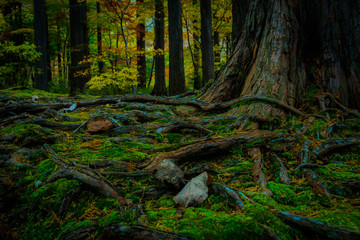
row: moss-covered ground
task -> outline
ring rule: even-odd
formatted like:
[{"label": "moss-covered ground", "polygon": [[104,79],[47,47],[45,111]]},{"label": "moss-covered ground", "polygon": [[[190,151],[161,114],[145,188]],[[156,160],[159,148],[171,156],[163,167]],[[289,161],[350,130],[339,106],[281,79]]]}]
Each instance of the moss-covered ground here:
[{"label": "moss-covered ground", "polygon": [[[301,163],[297,156],[303,139],[309,139],[317,145],[326,140],[323,133],[331,123],[316,119],[304,136],[291,146],[285,146],[280,149],[279,154],[290,176],[290,185],[282,184],[279,177],[279,165],[265,153],[270,149],[265,146],[264,163],[269,188],[273,193],[273,197],[269,197],[260,192],[252,180],[253,161],[246,155],[245,146],[236,146],[227,154],[209,159],[197,159],[180,166],[184,171],[205,164],[217,170],[219,174],[210,173],[214,182],[223,183],[235,190],[240,191],[259,204],[253,204],[245,199],[243,210],[235,210],[234,204],[230,200],[211,193],[205,202],[198,206],[184,208],[176,205],[173,199],[176,192],[168,192],[157,198],[148,197],[143,194],[132,193],[159,187],[152,177],[128,177],[108,176],[107,178],[127,201],[128,206],[123,206],[116,200],[103,197],[74,179],[59,179],[53,183],[41,184],[59,167],[40,151],[41,144],[30,146],[34,151],[22,160],[33,167],[16,166],[6,163],[1,169],[0,193],[3,205],[0,213],[3,235],[17,239],[61,239],[65,234],[87,226],[96,226],[96,230],[86,237],[94,240],[100,237],[104,227],[113,222],[121,222],[128,225],[142,225],[168,232],[174,232],[190,239],[260,239],[264,234],[259,224],[269,227],[283,239],[301,239],[305,237],[301,232],[288,226],[272,213],[277,210],[285,211],[314,219],[333,225],[360,231],[360,193],[341,186],[343,181],[360,181],[360,146],[342,149],[323,158],[312,160],[320,166],[313,170],[332,193],[332,200],[316,194],[301,172],[294,169]],[[144,143],[131,141],[113,142],[106,134],[92,135],[83,130],[74,136],[69,132],[47,129],[35,124],[24,124],[18,122],[1,129],[0,136],[11,134],[15,135],[15,139],[0,142],[4,147],[14,145],[21,149],[27,138],[46,139],[53,135],[58,140],[51,142],[52,149],[61,156],[86,164],[95,161],[109,160],[127,162],[128,166],[120,171],[134,171],[137,165],[150,159],[165,147],[194,140],[187,132],[161,134],[149,131],[147,134],[152,136],[153,143]],[[112,113],[126,113],[125,109],[111,109],[105,106],[77,110],[67,115],[85,120],[99,111],[106,111]],[[226,137],[226,128],[234,120],[224,120],[207,126],[217,136]],[[296,118],[283,120],[281,127],[296,133],[304,124]],[[360,123],[355,121],[350,129],[341,129],[336,131],[337,137],[347,137],[360,130]],[[64,212],[64,198],[72,193],[68,207]],[[25,92],[20,96],[25,99],[39,92]],[[134,206],[142,205],[146,214],[139,214]],[[130,139],[134,138],[134,132],[120,135]],[[5,158],[9,153],[3,152],[0,157]],[[107,169],[119,171],[119,168]],[[151,124],[159,124],[158,120]]]}]

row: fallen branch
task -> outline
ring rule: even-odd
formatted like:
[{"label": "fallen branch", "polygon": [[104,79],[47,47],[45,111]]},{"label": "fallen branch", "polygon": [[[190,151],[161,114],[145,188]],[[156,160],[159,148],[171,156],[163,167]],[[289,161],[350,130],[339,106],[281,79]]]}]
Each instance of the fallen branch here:
[{"label": "fallen branch", "polygon": [[120,196],[114,186],[99,173],[97,171],[84,166],[81,166],[72,160],[63,158],[58,155],[46,144],[43,145],[43,150],[49,157],[53,162],[60,166],[60,169],[51,175],[47,180],[43,182],[43,185],[48,183],[53,182],[60,178],[75,179],[81,182],[94,189],[106,197],[112,198],[118,200],[121,204],[125,204],[125,200]]},{"label": "fallen branch", "polygon": [[274,195],[268,187],[267,180],[265,175],[263,171],[262,154],[260,148],[256,147],[248,149],[248,154],[252,157],[254,164],[254,166],[252,172],[253,180],[258,186],[263,193],[269,196],[270,196]]},{"label": "fallen branch", "polygon": [[60,113],[57,111],[53,109],[48,108],[48,109],[45,110],[44,114],[45,114],[53,118],[55,118],[59,121],[72,122],[77,122],[82,120],[80,119],[74,118]]},{"label": "fallen branch", "polygon": [[28,123],[40,125],[40,126],[48,128],[61,130],[66,131],[71,131],[79,127],[81,125],[79,124],[65,124],[57,123],[50,121],[38,118],[29,118],[31,119],[27,119],[20,121],[23,123]]},{"label": "fallen branch", "polygon": [[[317,234],[321,239],[327,239],[356,240],[360,239],[360,232],[341,227],[334,226],[330,225],[308,218],[286,212],[279,211],[274,214],[281,219],[286,223],[306,233],[307,234]],[[311,235],[311,239],[315,236]]]},{"label": "fallen branch", "polygon": [[157,129],[156,132],[159,133],[175,133],[179,132],[184,129],[192,129],[197,130],[205,134],[209,134],[213,132],[213,131],[210,130],[203,127],[199,125],[188,122],[182,121],[181,122],[177,122],[173,123],[170,124],[165,127]]}]

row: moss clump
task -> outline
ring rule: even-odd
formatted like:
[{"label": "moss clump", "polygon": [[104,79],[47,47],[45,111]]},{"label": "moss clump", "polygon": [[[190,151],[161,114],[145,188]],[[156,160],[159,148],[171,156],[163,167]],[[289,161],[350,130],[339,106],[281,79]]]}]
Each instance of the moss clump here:
[{"label": "moss clump", "polygon": [[269,182],[268,185],[269,189],[274,193],[273,197],[278,203],[285,204],[296,205],[296,197],[297,197],[293,189],[295,188],[292,186],[287,185],[273,182]]},{"label": "moss clump", "polygon": [[181,139],[183,139],[184,136],[182,134],[168,133],[170,134],[165,134],[164,137],[164,139],[167,139],[170,144],[172,144],[179,143]]}]

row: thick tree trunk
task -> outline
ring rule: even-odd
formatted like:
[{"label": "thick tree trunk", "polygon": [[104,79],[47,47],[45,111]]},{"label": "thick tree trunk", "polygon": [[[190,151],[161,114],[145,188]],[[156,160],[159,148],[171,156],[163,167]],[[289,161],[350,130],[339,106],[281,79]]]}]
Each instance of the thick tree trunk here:
[{"label": "thick tree trunk", "polygon": [[[138,53],[137,60],[138,80],[138,86],[142,88],[146,88],[146,67],[145,46],[145,24],[141,21],[137,26],[137,49]],[[145,1],[143,0],[136,0],[136,3],[139,5]],[[140,13],[137,13],[137,18],[141,18]]]},{"label": "thick tree trunk", "polygon": [[184,67],[183,44],[182,17],[182,9],[180,0],[168,0],[169,26],[169,95],[177,95],[185,92],[185,78]]},{"label": "thick tree trunk", "polygon": [[201,41],[202,59],[202,63],[203,81],[205,85],[210,79],[214,80],[215,76],[214,57],[213,49],[212,30],[212,21],[211,4],[211,0],[200,0],[201,18]]},{"label": "thick tree trunk", "polygon": [[242,32],[243,28],[250,2],[249,0],[232,0],[232,16],[233,20],[232,25],[232,49],[234,49]]},{"label": "thick tree trunk", "polygon": [[80,2],[77,0],[69,0],[70,6],[70,29],[71,51],[71,63],[69,75],[70,89],[70,95],[76,95],[78,90],[83,93],[85,86],[86,82],[89,80],[89,76],[87,72],[89,65],[85,63],[79,63],[82,61],[89,55],[87,29],[86,5],[86,1]]},{"label": "thick tree trunk", "polygon": [[[360,17],[360,2],[353,0],[340,1],[334,0],[330,1],[320,0],[311,2],[301,1],[270,0],[272,1],[257,0],[251,2],[247,13],[242,32],[233,53],[227,64],[220,73],[218,79],[199,97],[204,100],[214,102],[225,101],[243,95],[254,95],[269,96],[291,105],[296,105],[309,87],[315,84],[319,90],[326,91],[338,96],[342,103],[352,107],[360,107],[359,53],[360,37],[359,25]],[[251,108],[252,113],[263,115],[270,114],[281,114],[272,108],[260,106]]]},{"label": "thick tree trunk", "polygon": [[164,16],[165,18],[164,11],[164,7],[163,0],[155,0],[155,55],[154,59],[155,63],[155,84],[151,94],[158,96],[166,96],[167,94],[165,82],[165,70],[164,47]]},{"label": "thick tree trunk", "polygon": [[51,80],[50,60],[48,38],[48,28],[46,12],[45,0],[34,0],[34,26],[35,44],[37,47],[37,51],[41,53],[40,57],[36,63],[35,66],[37,70],[35,76],[35,87],[38,89],[48,91],[48,84]]}]

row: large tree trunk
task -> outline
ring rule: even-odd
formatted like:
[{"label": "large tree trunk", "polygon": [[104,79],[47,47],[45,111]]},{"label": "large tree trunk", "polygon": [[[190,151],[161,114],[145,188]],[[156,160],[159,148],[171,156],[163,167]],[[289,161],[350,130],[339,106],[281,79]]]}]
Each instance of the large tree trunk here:
[{"label": "large tree trunk", "polygon": [[243,28],[250,2],[249,0],[232,0],[232,16],[233,20],[232,25],[232,49],[234,49],[242,32]]},{"label": "large tree trunk", "polygon": [[[139,87],[144,88],[146,87],[146,67],[145,46],[145,25],[143,21],[140,21],[137,26],[137,49],[138,53],[137,60],[138,80]],[[139,5],[145,1],[143,0],[138,0],[135,2]],[[138,20],[141,16],[141,15],[138,11],[137,16]]]},{"label": "large tree trunk", "polygon": [[[360,2],[353,0],[332,0],[328,1],[322,0],[313,1],[257,0],[250,2],[243,29],[233,53],[227,64],[220,73],[218,79],[199,97],[204,100],[214,102],[226,101],[239,96],[249,94],[254,95],[269,96],[291,105],[297,105],[309,86],[316,84],[319,90],[326,91],[338,96],[342,103],[352,107],[360,107],[359,52],[359,40]],[[259,107],[251,108],[253,113],[264,114],[277,114],[274,109],[259,105]]]},{"label": "large tree trunk", "polygon": [[159,96],[163,96],[167,95],[166,87],[165,82],[165,70],[164,47],[164,16],[165,18],[164,11],[164,7],[163,0],[155,0],[155,54],[154,58],[155,64],[155,84],[151,94]]},{"label": "large tree trunk", "polygon": [[213,50],[212,27],[212,22],[211,1],[209,0],[200,0],[201,18],[201,41],[202,59],[202,63],[203,81],[205,85],[210,79],[215,79],[214,55]]},{"label": "large tree trunk", "polygon": [[34,26],[35,44],[37,47],[37,51],[41,53],[40,57],[36,63],[35,66],[37,70],[35,76],[35,87],[38,89],[48,91],[48,84],[51,80],[50,60],[48,38],[48,28],[46,12],[45,0],[34,0]]},{"label": "large tree trunk", "polygon": [[184,67],[183,44],[182,17],[182,9],[180,0],[168,0],[169,28],[169,95],[175,95],[180,94],[185,92],[185,78]]},{"label": "large tree trunk", "polygon": [[89,80],[89,76],[87,72],[89,65],[85,63],[79,63],[82,61],[89,55],[88,40],[87,32],[88,32],[87,26],[86,7],[86,1],[78,2],[78,0],[69,0],[70,6],[70,29],[71,51],[71,63],[69,75],[70,89],[70,95],[76,95],[78,90],[83,93],[85,86],[86,82]]}]

